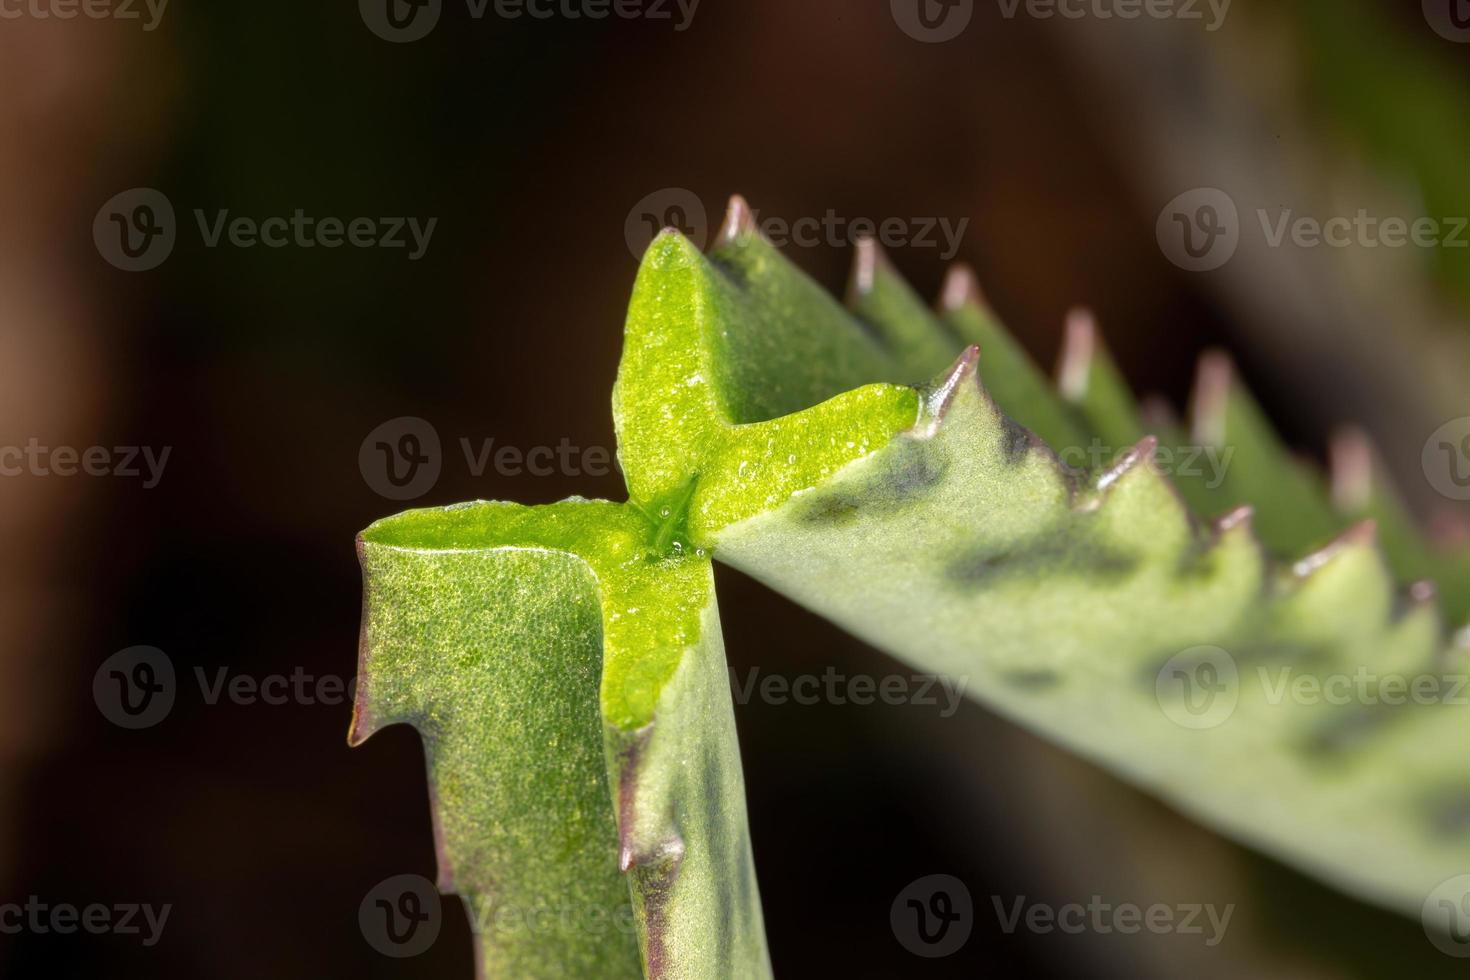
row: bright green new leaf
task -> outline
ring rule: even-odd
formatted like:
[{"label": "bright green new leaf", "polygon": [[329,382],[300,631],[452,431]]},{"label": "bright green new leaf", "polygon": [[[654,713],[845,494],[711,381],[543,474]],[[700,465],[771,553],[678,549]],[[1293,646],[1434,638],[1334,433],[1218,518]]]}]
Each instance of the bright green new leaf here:
[{"label": "bright green new leaf", "polygon": [[[391,722],[412,722],[425,739],[444,887],[466,897],[487,976],[761,977],[769,973],[746,827],[738,753],[709,565],[711,553],[921,669],[963,678],[971,695],[1220,829],[1361,896],[1413,914],[1438,882],[1470,869],[1470,718],[1459,683],[1468,650],[1447,641],[1428,576],[1439,576],[1456,622],[1470,613],[1467,563],[1426,546],[1381,479],[1336,451],[1332,487],[1283,448],[1222,357],[1205,360],[1188,435],[1168,423],[1151,434],[1086,314],[1073,315],[1056,390],[1005,333],[963,269],[951,275],[940,314],[931,314],[870,242],[861,245],[846,311],[762,240],[739,199],[708,257],[674,232],[655,239],[637,276],[613,404],[628,504],[574,500],[542,509],[483,503],[410,513],[375,524],[360,538],[366,596],[356,740]],[[543,906],[605,910],[628,930],[502,930],[489,910]],[[1209,450],[1210,468],[1185,464]]]}]

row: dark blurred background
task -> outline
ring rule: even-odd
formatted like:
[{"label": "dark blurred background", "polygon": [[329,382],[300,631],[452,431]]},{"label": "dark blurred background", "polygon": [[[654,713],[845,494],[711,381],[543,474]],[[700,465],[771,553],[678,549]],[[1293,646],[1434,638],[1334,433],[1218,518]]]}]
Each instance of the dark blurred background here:
[{"label": "dark blurred background", "polygon": [[[469,932],[455,910],[430,952],[403,962],[378,955],[358,931],[358,902],[383,877],[434,871],[422,757],[414,732],[394,728],[349,752],[347,704],[206,704],[194,674],[352,676],[361,598],[353,535],[409,503],[384,498],[359,468],[359,448],[371,430],[403,415],[427,419],[443,441],[442,475],[412,506],[484,498],[539,503],[577,494],[622,499],[620,476],[472,474],[458,445],[613,447],[609,400],[635,262],[624,233],[639,204],[683,188],[702,204],[689,230],[709,236],[734,191],[768,218],[970,219],[958,252],[1022,342],[1049,367],[1068,308],[1090,305],[1134,386],[1184,405],[1199,352],[1224,345],[1292,443],[1319,459],[1335,424],[1366,425],[1424,521],[1459,526],[1418,469],[1423,440],[1463,403],[1470,260],[1449,248],[1267,250],[1251,217],[1258,207],[1317,214],[1470,215],[1470,49],[1433,3],[1237,0],[1223,21],[1139,18],[1005,16],[1006,3],[974,0],[963,32],[942,44],[915,39],[885,0],[703,0],[684,31],[672,20],[474,17],[455,0],[425,38],[394,44],[370,30],[371,4],[171,3],[161,13],[64,19],[40,0],[0,24],[0,444],[170,448],[162,478],[25,476],[0,479],[6,560],[0,595],[6,638],[0,665],[0,901],[173,904],[159,943],[118,935],[0,935],[0,975],[19,977],[471,977]],[[1374,912],[1213,838],[969,705],[951,719],[928,707],[762,705],[738,707],[755,849],[774,964],[780,976],[1357,976],[1378,970],[1354,944],[1426,946],[1417,923]],[[735,671],[891,673],[901,668],[734,572],[718,570],[726,644]],[[1082,902],[1097,894],[1241,902],[1229,941],[1211,950],[1182,937],[1005,934],[990,897]],[[205,245],[194,211],[215,215],[438,219],[422,258],[402,248]],[[963,879],[976,900],[976,933],[957,955],[930,961],[907,953],[888,928],[889,903],[910,880],[936,872]],[[1194,187],[1223,188],[1241,208],[1241,250],[1223,269],[1197,274],[1173,265],[1155,235],[1161,208]],[[165,650],[184,683],[170,716],[143,731],[114,726],[93,702],[93,673],[115,652],[139,644]],[[176,212],[176,246],[157,267],[132,273],[113,264],[92,233],[104,203],[137,187],[160,190]],[[786,254],[840,294],[851,249],[833,240]],[[935,295],[946,269],[942,247],[889,249],[919,291]]]}]

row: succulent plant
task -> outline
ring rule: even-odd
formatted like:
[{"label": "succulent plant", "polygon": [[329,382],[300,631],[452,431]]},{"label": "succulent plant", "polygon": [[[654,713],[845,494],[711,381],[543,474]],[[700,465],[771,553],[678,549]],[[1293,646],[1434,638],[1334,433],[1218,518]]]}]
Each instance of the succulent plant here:
[{"label": "succulent plant", "polygon": [[[425,742],[443,890],[461,893],[474,919],[483,975],[709,977],[769,974],[710,560],[723,560],[918,669],[966,679],[966,693],[1223,832],[1368,900],[1414,914],[1439,881],[1470,869],[1470,780],[1461,761],[1470,723],[1453,682],[1468,652],[1443,629],[1470,616],[1470,565],[1423,542],[1358,435],[1337,439],[1330,482],[1285,450],[1221,354],[1203,360],[1187,433],[1168,417],[1146,423],[1086,313],[1072,315],[1055,389],[996,321],[966,269],[951,272],[938,312],[930,312],[870,242],[860,245],[846,310],[767,244],[738,197],[709,255],[672,231],[648,248],[633,294],[613,403],[627,503],[574,499],[542,508],[483,502],[406,513],[374,524],[358,538],[366,592],[353,742],[390,723],[413,723]],[[1368,686],[1348,700],[1295,697],[1293,683],[1350,677]],[[542,913],[538,928],[502,928],[500,909]],[[1397,698],[1381,687],[1390,678],[1415,678],[1425,696]],[[1220,464],[1207,473],[1175,463],[1208,450]]]}]

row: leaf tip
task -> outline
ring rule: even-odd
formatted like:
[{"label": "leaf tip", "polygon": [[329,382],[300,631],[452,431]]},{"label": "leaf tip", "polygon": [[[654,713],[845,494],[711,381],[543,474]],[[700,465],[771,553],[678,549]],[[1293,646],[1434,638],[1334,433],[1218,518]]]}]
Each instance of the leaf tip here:
[{"label": "leaf tip", "polygon": [[346,743],[351,748],[357,748],[369,739],[378,729],[377,721],[367,704],[362,685],[359,681],[353,704],[353,712]]},{"label": "leaf tip", "polygon": [[1410,584],[1407,590],[1407,596],[1410,604],[1415,607],[1436,606],[1438,595],[1438,588],[1435,582],[1427,579],[1423,579]]},{"label": "leaf tip", "polygon": [[733,194],[728,203],[723,224],[717,235],[717,242],[724,244],[734,244],[742,240],[760,234],[755,220],[754,213],[747,200],[741,194]]},{"label": "leaf tip", "polygon": [[1373,489],[1373,452],[1367,434],[1357,427],[1345,426],[1334,432],[1330,438],[1329,453],[1330,490],[1333,502],[1340,511],[1351,514],[1361,513],[1370,506]]},{"label": "leaf tip", "polygon": [[1211,349],[1202,354],[1199,360],[1190,409],[1192,439],[1201,445],[1218,446],[1225,442],[1225,415],[1231,389],[1235,382],[1235,367],[1229,355],[1218,349]]},{"label": "leaf tip", "polygon": [[1249,527],[1254,519],[1254,508],[1250,505],[1241,505],[1215,519],[1213,523],[1213,529],[1217,538],[1237,529]]},{"label": "leaf tip", "polygon": [[985,309],[986,303],[977,278],[972,268],[967,263],[957,262],[950,266],[945,277],[940,296],[940,312],[948,314],[967,309]]},{"label": "leaf tip", "polygon": [[1378,539],[1378,526],[1376,520],[1368,519],[1354,524],[1345,530],[1324,547],[1297,561],[1291,569],[1298,578],[1306,578],[1346,551],[1375,547]]},{"label": "leaf tip", "polygon": [[1152,394],[1144,397],[1139,405],[1139,417],[1147,428],[1163,431],[1173,431],[1179,428],[1179,419],[1172,405],[1162,395]]},{"label": "leaf tip", "polygon": [[957,396],[967,381],[973,380],[978,388],[980,384],[978,368],[980,353],[980,345],[973,344],[966,347],[949,369],[930,385],[923,401],[922,419],[927,422],[927,433],[932,435],[936,427],[948,414]]},{"label": "leaf tip", "polygon": [[1082,400],[1086,395],[1092,365],[1098,345],[1098,331],[1095,317],[1088,308],[1076,307],[1069,311],[1065,319],[1064,337],[1057,369],[1058,388],[1063,398],[1074,402]]},{"label": "leaf tip", "polygon": [[858,306],[861,300],[873,291],[880,271],[887,271],[891,266],[887,257],[875,238],[866,235],[857,238],[854,244],[854,256],[846,294],[847,305],[851,308]]},{"label": "leaf tip", "polygon": [[1119,462],[1107,471],[1098,479],[1097,490],[1106,491],[1128,473],[1141,465],[1151,465],[1159,446],[1157,437],[1150,435],[1140,440]]}]

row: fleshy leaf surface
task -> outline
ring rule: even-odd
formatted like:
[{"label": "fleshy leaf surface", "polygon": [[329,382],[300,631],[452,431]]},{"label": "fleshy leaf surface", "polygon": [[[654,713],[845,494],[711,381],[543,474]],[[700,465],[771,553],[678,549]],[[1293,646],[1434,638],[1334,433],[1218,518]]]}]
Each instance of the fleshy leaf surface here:
[{"label": "fleshy leaf surface", "polygon": [[[1218,482],[1160,472],[1158,447],[1089,321],[1073,323],[1056,391],[1004,333],[964,271],[952,275],[940,313],[931,315],[869,244],[860,248],[846,316],[749,226],[739,201],[709,257],[669,234],[650,249],[632,305],[616,410],[622,461],[633,496],[692,479],[691,542],[918,668],[962,678],[975,698],[1159,795],[1187,814],[1361,896],[1414,914],[1437,882],[1470,866],[1470,775],[1463,762],[1470,726],[1461,685],[1467,651],[1446,636],[1433,587],[1394,575],[1415,566],[1398,527],[1387,559],[1372,522],[1334,502],[1325,479],[1283,447],[1223,356],[1204,360],[1189,431],[1163,431],[1173,449],[1215,448],[1225,463]],[[673,410],[675,433],[724,431],[726,442],[680,440],[637,403],[652,351],[680,350],[683,368],[661,379],[660,392],[709,381],[714,396]],[[758,429],[775,451],[759,467],[731,465],[727,449]],[[906,407],[895,392],[923,368],[936,378],[920,385],[917,420],[897,429]],[[1068,450],[1131,444],[1105,466],[1063,465]],[[943,345],[977,341],[948,368],[931,362]],[[814,462],[783,442],[797,432],[804,448],[827,447]],[[790,345],[781,342],[795,329],[826,334]]]},{"label": "fleshy leaf surface", "polygon": [[693,549],[682,554],[664,528],[627,504],[573,500],[542,508],[485,503],[410,512],[375,524],[359,538],[366,594],[357,703],[351,740],[359,743],[384,725],[409,722],[423,738],[436,832],[441,890],[460,894],[472,919],[481,976],[706,978],[769,975],[744,805],[744,789],[709,559]]}]

